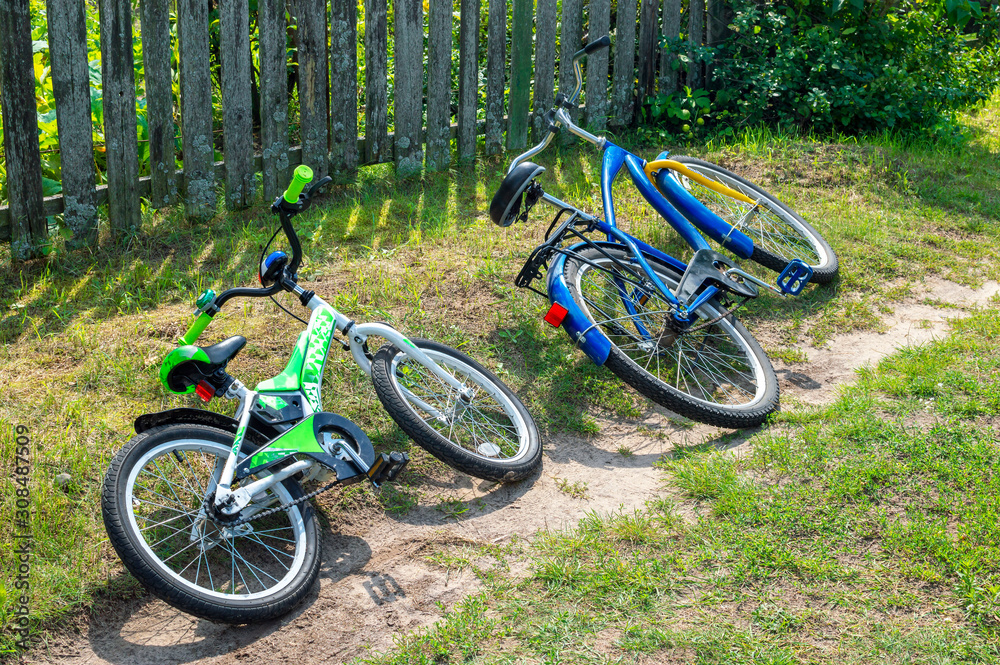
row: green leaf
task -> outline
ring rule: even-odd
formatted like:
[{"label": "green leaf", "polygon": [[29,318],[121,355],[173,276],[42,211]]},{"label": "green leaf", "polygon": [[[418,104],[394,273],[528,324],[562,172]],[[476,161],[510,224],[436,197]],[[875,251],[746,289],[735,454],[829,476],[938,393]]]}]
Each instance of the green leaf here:
[{"label": "green leaf", "polygon": [[54,196],[62,191],[60,182],[43,176],[41,179],[42,181],[42,186],[43,196]]}]

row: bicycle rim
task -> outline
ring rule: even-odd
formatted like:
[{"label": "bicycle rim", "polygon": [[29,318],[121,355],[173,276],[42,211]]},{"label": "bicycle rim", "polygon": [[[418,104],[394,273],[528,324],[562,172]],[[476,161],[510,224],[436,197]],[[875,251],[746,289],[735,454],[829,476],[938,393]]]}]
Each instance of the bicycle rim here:
[{"label": "bicycle rim", "polygon": [[456,357],[428,348],[421,348],[431,359],[463,384],[463,394],[443,381],[417,360],[402,353],[395,356],[390,367],[390,377],[411,409],[430,427],[453,445],[480,458],[493,462],[518,462],[528,454],[530,437],[527,423],[512,400],[491,380],[471,365]]},{"label": "bicycle rim", "polygon": [[[275,595],[289,586],[305,563],[306,530],[301,511],[296,507],[233,529],[223,528],[199,515],[204,499],[213,489],[230,451],[226,445],[205,440],[184,439],[165,442],[146,452],[129,471],[125,499],[129,524],[141,548],[163,575],[184,587],[221,600],[251,601]],[[287,488],[278,483],[256,497],[241,514],[245,516],[273,505],[292,501]]]},{"label": "bicycle rim", "polygon": [[[697,198],[718,216],[751,238],[755,246],[787,261],[798,258],[815,267],[826,267],[832,259],[823,243],[816,242],[810,229],[806,228],[800,221],[777,206],[773,209],[743,202],[716,192],[680,174],[674,174],[686,190]],[[698,164],[685,162],[685,166],[699,174],[744,194],[755,201],[765,197],[775,203],[774,199],[725,174]]]},{"label": "bicycle rim", "polygon": [[[705,404],[716,406],[747,408],[757,406],[765,397],[766,383],[764,368],[746,340],[726,318],[690,333],[678,334],[671,330],[672,306],[659,295],[638,289],[616,276],[618,269],[611,259],[591,257],[604,270],[584,263],[576,273],[576,289],[583,296],[585,312],[617,349],[642,370],[673,390]],[[717,305],[707,303],[698,309],[692,329],[722,314]],[[678,277],[655,270],[668,288],[676,288]]]}]

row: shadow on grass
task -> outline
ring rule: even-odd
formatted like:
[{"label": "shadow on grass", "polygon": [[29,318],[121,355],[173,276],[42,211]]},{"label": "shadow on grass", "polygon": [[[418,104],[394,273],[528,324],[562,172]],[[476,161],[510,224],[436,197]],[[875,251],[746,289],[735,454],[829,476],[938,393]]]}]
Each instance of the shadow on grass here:
[{"label": "shadow on grass", "polygon": [[744,445],[752,438],[762,430],[759,426],[747,429],[726,433],[698,443],[677,445],[669,452],[664,455],[666,459],[677,460],[708,452],[717,451],[721,452],[732,450]]},{"label": "shadow on grass", "polygon": [[183,220],[179,209],[163,216],[122,244],[107,242],[95,249],[58,253],[53,257],[30,261],[16,267],[5,265],[0,268],[0,343],[11,343],[26,329],[32,330],[39,338],[67,330],[81,314],[102,318],[148,310],[185,294],[210,286],[219,292],[229,287],[249,283],[256,273],[260,248],[269,236],[267,229],[273,219],[266,207],[257,206],[241,213],[228,213],[209,224],[193,225]]}]

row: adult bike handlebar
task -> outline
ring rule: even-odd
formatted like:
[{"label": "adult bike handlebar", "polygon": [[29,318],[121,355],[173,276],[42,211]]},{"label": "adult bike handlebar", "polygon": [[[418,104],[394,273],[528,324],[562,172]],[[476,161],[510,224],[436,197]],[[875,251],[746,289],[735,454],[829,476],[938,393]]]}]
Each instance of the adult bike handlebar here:
[{"label": "adult bike handlebar", "polygon": [[576,80],[576,84],[573,92],[567,99],[567,104],[574,105],[580,94],[583,84],[582,71],[580,65],[580,60],[585,56],[593,53],[603,48],[610,46],[611,42],[610,36],[606,35],[592,42],[591,42],[575,53],[572,57],[572,63]]}]

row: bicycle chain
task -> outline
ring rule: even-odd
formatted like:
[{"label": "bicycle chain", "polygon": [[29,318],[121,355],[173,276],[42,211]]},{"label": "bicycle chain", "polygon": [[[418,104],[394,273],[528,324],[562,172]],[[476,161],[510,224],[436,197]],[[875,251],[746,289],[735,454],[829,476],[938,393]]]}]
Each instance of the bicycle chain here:
[{"label": "bicycle chain", "polygon": [[226,521],[220,520],[211,514],[211,507],[206,507],[205,513],[208,519],[220,527],[231,528],[235,527],[268,517],[279,512],[283,512],[304,502],[336,486],[341,481],[335,480],[324,486],[286,504],[263,511],[252,516],[232,521]]}]

